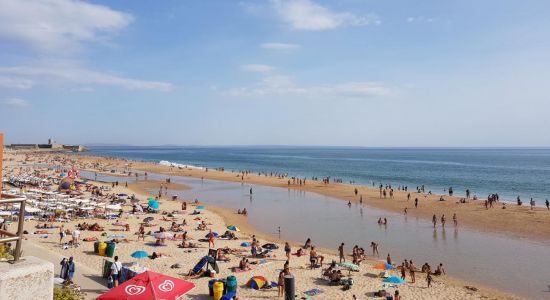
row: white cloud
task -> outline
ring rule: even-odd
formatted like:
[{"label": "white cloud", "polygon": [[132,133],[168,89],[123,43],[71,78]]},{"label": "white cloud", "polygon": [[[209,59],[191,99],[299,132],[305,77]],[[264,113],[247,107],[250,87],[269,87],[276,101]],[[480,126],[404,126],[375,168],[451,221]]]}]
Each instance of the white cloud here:
[{"label": "white cloud", "polygon": [[298,44],[286,43],[264,43],[260,45],[262,46],[261,47],[266,49],[281,50],[287,50],[296,49],[302,47]]},{"label": "white cloud", "polygon": [[6,100],[5,99],[4,104],[5,104],[12,107],[21,108],[29,107],[30,105],[30,103],[26,100],[19,98],[11,98]]},{"label": "white cloud", "polygon": [[373,24],[377,25],[381,22],[378,16],[374,14],[368,14],[364,16],[359,16],[349,12],[335,12],[324,6],[317,4],[310,0],[270,0],[276,12],[282,19],[286,23],[292,28],[298,30],[323,30],[332,29],[343,26],[364,26]]},{"label": "white cloud", "polygon": [[48,80],[58,81],[64,83],[70,83],[113,86],[133,90],[148,90],[169,91],[173,88],[172,84],[166,82],[152,81],[147,81],[122,77],[106,73],[98,72],[75,66],[61,66],[39,67],[20,66],[16,67],[0,67],[0,74],[10,75],[36,79],[35,82],[44,82]]},{"label": "white cloud", "polygon": [[245,65],[242,65],[241,68],[242,70],[250,72],[262,73],[266,73],[270,72],[274,70],[275,69],[271,66],[260,64],[249,64]]},{"label": "white cloud", "polygon": [[410,16],[412,17],[409,17],[405,20],[409,23],[430,23],[435,21],[435,19],[434,18],[430,18],[422,16],[418,16],[414,17]]},{"label": "white cloud", "polygon": [[102,40],[126,27],[134,19],[131,15],[117,11],[105,6],[87,3],[77,0],[0,0],[0,39],[14,40],[30,46],[37,51],[60,54],[77,48],[81,42],[95,41]]},{"label": "white cloud", "polygon": [[14,77],[0,76],[0,88],[22,89],[31,89],[34,84],[33,80],[29,80],[24,78]]},{"label": "white cloud", "polygon": [[259,97],[282,96],[302,96],[300,97],[331,98],[339,97],[346,98],[367,98],[381,96],[388,96],[394,93],[392,89],[376,82],[348,82],[333,84],[302,86],[294,84],[291,78],[286,76],[268,76],[255,86],[235,88],[224,91],[223,94],[235,97]]}]

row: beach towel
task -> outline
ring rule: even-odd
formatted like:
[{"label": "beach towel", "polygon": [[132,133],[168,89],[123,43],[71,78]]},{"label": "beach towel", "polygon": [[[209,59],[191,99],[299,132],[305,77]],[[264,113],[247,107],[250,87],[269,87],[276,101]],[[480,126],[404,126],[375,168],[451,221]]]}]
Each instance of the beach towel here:
[{"label": "beach towel", "polygon": [[144,244],[152,247],[163,247],[168,245],[164,244],[158,244],[154,242],[151,242]]},{"label": "beach towel", "polygon": [[232,272],[239,273],[241,273],[246,272],[251,270],[247,270],[236,267],[233,267],[232,270]]},{"label": "beach towel", "polygon": [[120,235],[115,234],[111,235],[108,235],[107,238],[114,239],[118,239],[125,238],[125,235]]},{"label": "beach towel", "polygon": [[232,300],[235,296],[236,298],[236,292],[229,292],[224,295],[223,296],[220,300]]},{"label": "beach towel", "polygon": [[324,293],[324,291],[320,289],[315,288],[304,292],[307,296],[314,296]]}]

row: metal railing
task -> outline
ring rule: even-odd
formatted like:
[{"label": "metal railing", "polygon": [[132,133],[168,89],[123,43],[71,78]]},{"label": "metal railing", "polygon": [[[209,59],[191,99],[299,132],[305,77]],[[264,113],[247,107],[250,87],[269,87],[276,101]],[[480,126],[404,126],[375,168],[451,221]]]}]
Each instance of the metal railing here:
[{"label": "metal railing", "polygon": [[14,254],[14,258],[13,263],[18,261],[20,259],[21,251],[21,247],[23,236],[24,227],[25,211],[26,197],[18,197],[4,194],[0,194],[0,205],[5,204],[9,204],[20,203],[18,221],[18,229],[16,234],[0,229],[0,243],[5,243],[9,242],[16,241],[16,246]]}]

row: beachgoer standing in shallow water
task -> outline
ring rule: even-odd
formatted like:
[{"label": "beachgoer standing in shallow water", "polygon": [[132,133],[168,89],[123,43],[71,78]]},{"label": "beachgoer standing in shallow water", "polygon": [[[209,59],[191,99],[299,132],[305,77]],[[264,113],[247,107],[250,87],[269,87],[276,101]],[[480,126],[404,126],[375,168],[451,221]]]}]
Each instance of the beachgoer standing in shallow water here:
[{"label": "beachgoer standing in shallow water", "polygon": [[437,223],[437,219],[435,213],[432,218],[433,227],[435,228]]},{"label": "beachgoer standing in shallow water", "polygon": [[455,228],[457,225],[458,227],[458,222],[456,213],[453,214],[453,220]]},{"label": "beachgoer standing in shallow water", "polygon": [[445,215],[443,214],[441,218],[442,227],[445,227],[445,223],[446,219],[445,220]]},{"label": "beachgoer standing in shallow water", "polygon": [[371,241],[371,246],[373,254],[373,256],[375,256],[379,257],[378,244],[379,243],[377,243],[373,241],[372,243]]},{"label": "beachgoer standing in shallow water", "polygon": [[427,285],[428,288],[431,287],[431,282],[432,284],[433,279],[430,273],[427,273],[426,277]]},{"label": "beachgoer standing in shallow water", "polygon": [[344,247],[344,243],[340,243],[342,244],[338,247],[339,255],[339,261],[340,263],[345,262]]}]

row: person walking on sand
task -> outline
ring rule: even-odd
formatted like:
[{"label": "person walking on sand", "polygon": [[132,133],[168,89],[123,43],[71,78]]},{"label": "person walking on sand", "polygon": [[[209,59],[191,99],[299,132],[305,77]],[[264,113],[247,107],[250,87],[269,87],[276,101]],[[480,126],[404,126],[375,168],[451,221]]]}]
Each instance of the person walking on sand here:
[{"label": "person walking on sand", "polygon": [[455,212],[453,215],[453,222],[455,227],[459,226],[458,225],[457,216]]},{"label": "person walking on sand", "polygon": [[530,201],[531,210],[533,210],[535,206],[535,202],[532,197]]},{"label": "person walking on sand", "polygon": [[549,209],[550,211],[550,203],[548,199],[546,199],[545,203],[548,211]]},{"label": "person walking on sand", "polygon": [[64,225],[62,224],[59,229],[59,233],[60,239],[59,244],[62,245],[63,243],[62,244],[63,239],[65,236]]},{"label": "person walking on sand", "polygon": [[418,198],[415,198],[415,208],[418,208]]},{"label": "person walking on sand", "polygon": [[290,258],[291,252],[291,248],[288,242],[285,242],[285,245],[284,250],[288,261]]},{"label": "person walking on sand", "polygon": [[283,297],[284,293],[284,282],[285,272],[283,268],[282,272],[281,270],[278,277],[278,296],[279,298]]},{"label": "person walking on sand", "polygon": [[65,279],[65,283],[68,284],[72,284],[75,271],[75,264],[73,258],[74,257],[70,257],[67,263],[67,275]]},{"label": "person walking on sand", "polygon": [[215,238],[214,234],[211,230],[210,228],[208,236],[209,248],[215,248]]},{"label": "person walking on sand", "polygon": [[427,286],[429,289],[431,286],[431,284],[433,280],[432,275],[428,272],[426,276]]},{"label": "person walking on sand", "polygon": [[437,218],[435,214],[434,214],[432,218],[433,227],[436,228],[437,220]]},{"label": "person walking on sand", "polygon": [[339,255],[339,261],[340,263],[345,262],[344,247],[344,243],[340,243],[342,244],[338,247]]},{"label": "person walking on sand", "polygon": [[410,260],[409,267],[409,272],[411,279],[411,283],[415,283],[415,268],[414,264],[412,260]]},{"label": "person walking on sand", "polygon": [[404,261],[401,266],[401,279],[406,280],[406,267]]},{"label": "person walking on sand", "polygon": [[121,276],[122,265],[118,260],[118,256],[116,256],[115,255],[113,264],[111,266],[111,273],[110,275],[113,281],[114,285],[114,287],[117,287],[119,284],[119,280]]}]

